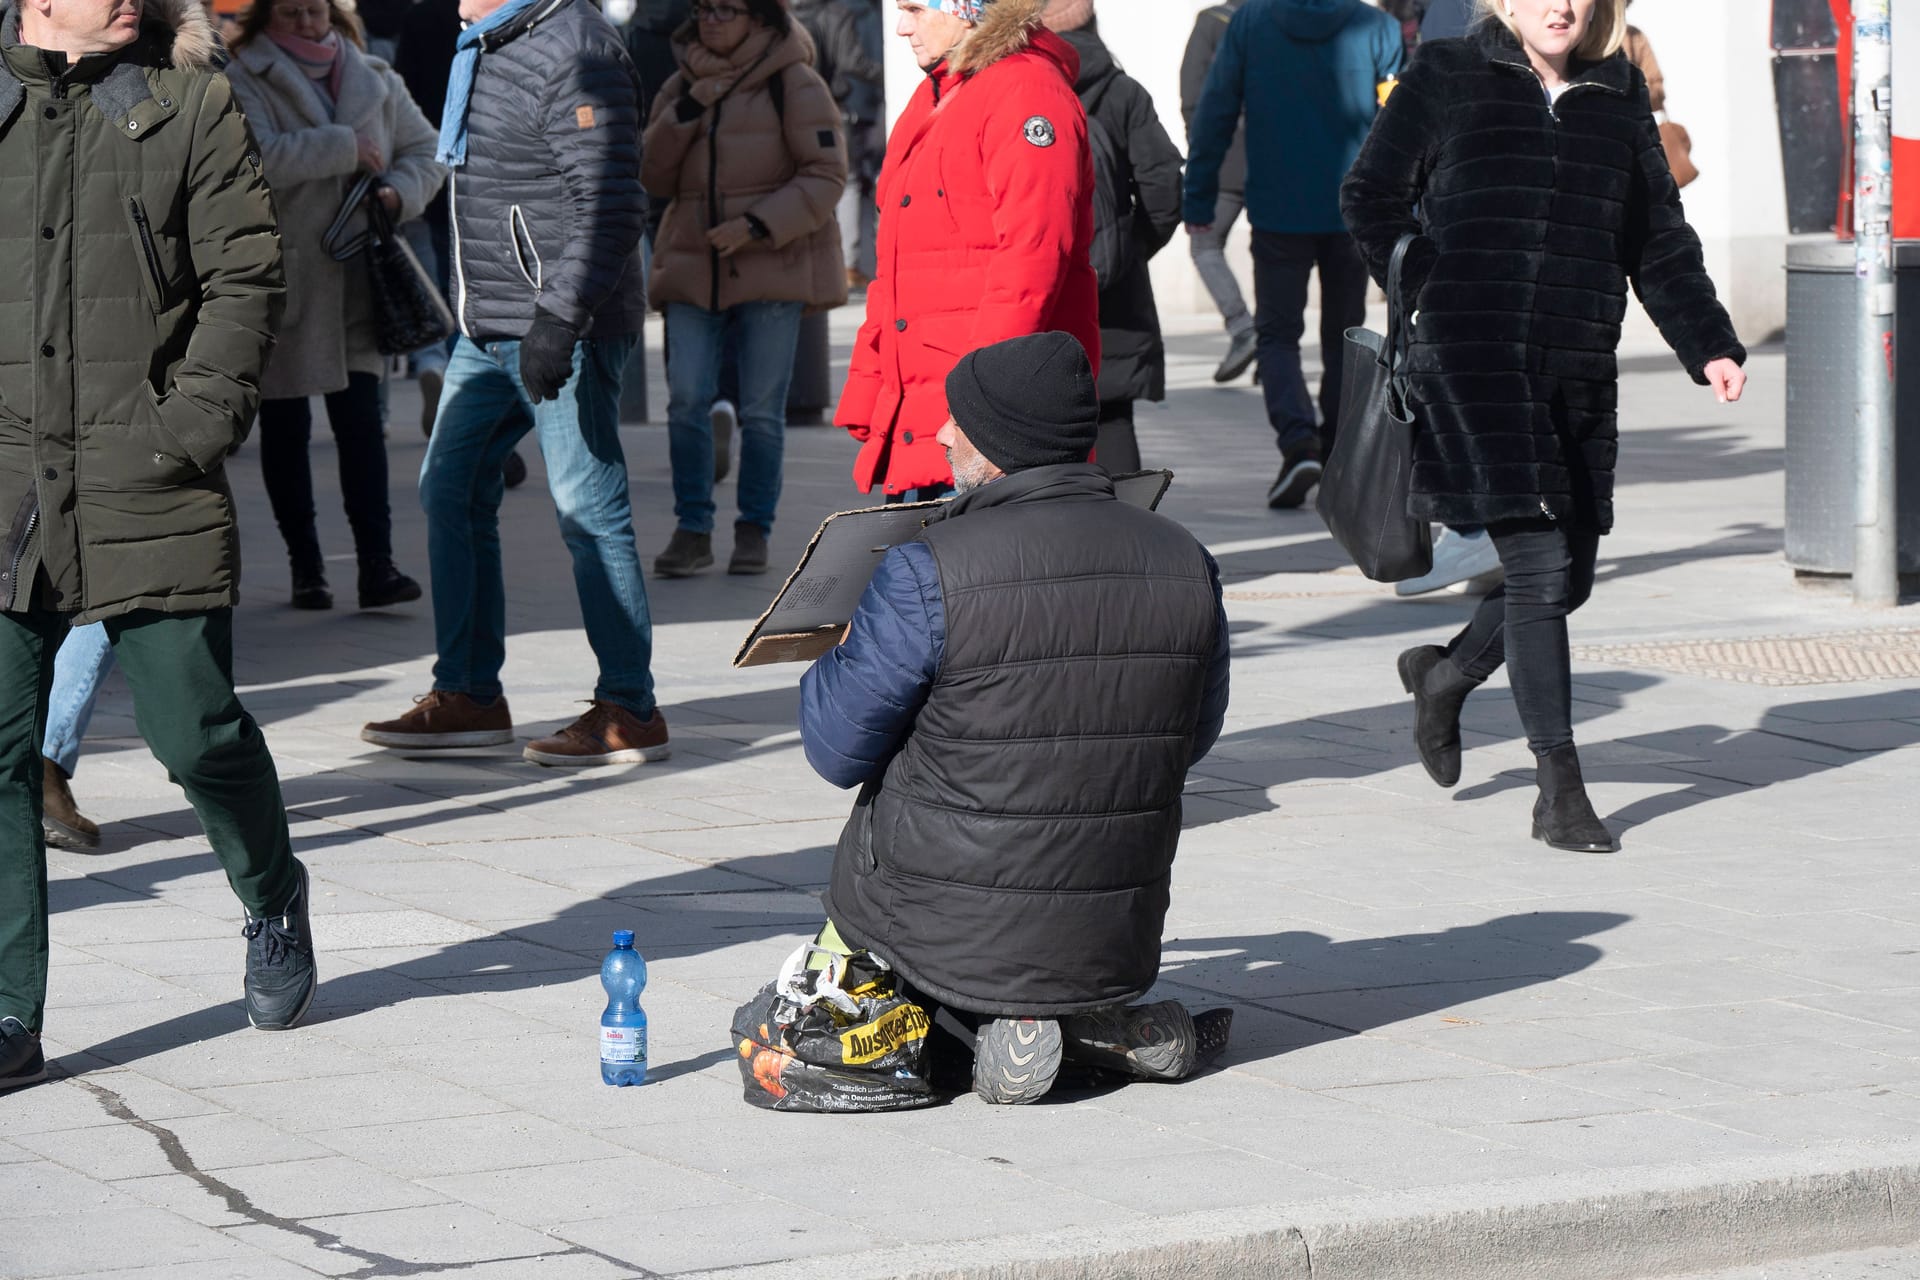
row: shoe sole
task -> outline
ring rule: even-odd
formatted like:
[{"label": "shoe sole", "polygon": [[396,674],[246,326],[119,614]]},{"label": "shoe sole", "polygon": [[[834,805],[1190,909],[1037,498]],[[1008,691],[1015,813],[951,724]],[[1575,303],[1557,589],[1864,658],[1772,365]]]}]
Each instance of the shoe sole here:
[{"label": "shoe sole", "polygon": [[1612,853],[1621,851],[1621,843],[1616,839],[1610,839],[1607,844],[1565,842],[1552,840],[1543,827],[1536,825],[1532,831],[1532,838],[1545,844],[1551,848],[1562,851],[1588,853]]},{"label": "shoe sole", "polygon": [[68,851],[89,852],[97,849],[100,840],[97,833],[91,836],[67,825],[59,820],[43,814],[43,835],[46,845]]},{"label": "shoe sole", "polygon": [[592,756],[573,755],[538,751],[531,746],[524,749],[523,758],[528,762],[550,767],[591,767],[604,765],[650,763],[666,760],[671,756],[670,744],[657,747],[632,749]]},{"label": "shoe sole", "polygon": [[994,1019],[979,1031],[972,1090],[989,1103],[1000,1105],[1026,1105],[1045,1095],[1052,1087],[1059,1070],[1064,1046],[1058,1023],[1051,1020],[1025,1019],[1020,1020]]},{"label": "shoe sole", "polygon": [[424,590],[417,585],[409,591],[392,596],[375,598],[359,597],[358,608],[364,610],[380,609],[421,600]]},{"label": "shoe sole", "polygon": [[432,734],[412,734],[383,732],[364,728],[360,736],[362,741],[386,748],[422,750],[492,747],[511,744],[514,739],[512,729]]},{"label": "shoe sole", "polygon": [[21,1075],[0,1078],[0,1093],[42,1082],[47,1079],[48,1072],[43,1062],[38,1071]]},{"label": "shoe sole", "polygon": [[1299,507],[1315,484],[1319,482],[1324,468],[1321,462],[1308,461],[1299,463],[1278,480],[1268,491],[1267,504],[1270,509],[1290,509]]},{"label": "shoe sole", "polygon": [[668,578],[681,578],[693,576],[713,565],[713,557],[709,556],[702,560],[683,566],[667,567],[656,561],[654,568],[656,576]]},{"label": "shoe sole", "polygon": [[1064,1055],[1076,1061],[1126,1073],[1140,1079],[1166,1081],[1182,1079],[1191,1074],[1197,1058],[1198,1040],[1194,1019],[1187,1009],[1175,1002],[1162,1002],[1154,1007],[1161,1011],[1157,1020],[1163,1028],[1171,1033],[1165,1040],[1136,1048],[1068,1042]]}]

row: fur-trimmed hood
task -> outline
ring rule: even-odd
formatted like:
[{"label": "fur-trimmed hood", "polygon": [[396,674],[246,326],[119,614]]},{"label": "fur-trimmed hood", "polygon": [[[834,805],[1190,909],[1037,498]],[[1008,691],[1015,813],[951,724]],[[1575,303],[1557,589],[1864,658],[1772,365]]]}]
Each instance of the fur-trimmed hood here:
[{"label": "fur-trimmed hood", "polygon": [[145,0],[143,11],[143,27],[160,27],[171,35],[169,59],[172,66],[180,70],[207,71],[216,69],[224,59],[223,48],[210,19],[198,0]]},{"label": "fur-trimmed hood", "polygon": [[1010,55],[1021,51],[1031,44],[1034,33],[1042,28],[1042,16],[1047,6],[1047,0],[990,0],[980,21],[947,60],[948,71],[963,76],[977,72]]}]

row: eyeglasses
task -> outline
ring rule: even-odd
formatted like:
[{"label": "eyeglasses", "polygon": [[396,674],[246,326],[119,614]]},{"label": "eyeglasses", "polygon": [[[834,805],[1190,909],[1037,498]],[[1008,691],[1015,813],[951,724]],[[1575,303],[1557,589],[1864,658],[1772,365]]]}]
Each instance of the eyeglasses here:
[{"label": "eyeglasses", "polygon": [[701,5],[694,10],[694,15],[699,21],[710,24],[724,24],[746,15],[748,10],[744,8],[730,5]]}]

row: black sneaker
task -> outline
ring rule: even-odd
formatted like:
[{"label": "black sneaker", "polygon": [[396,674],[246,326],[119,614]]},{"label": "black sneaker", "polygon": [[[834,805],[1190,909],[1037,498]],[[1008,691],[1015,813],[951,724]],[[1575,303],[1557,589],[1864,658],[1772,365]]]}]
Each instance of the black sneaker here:
[{"label": "black sneaker", "polygon": [[334,601],[329,585],[323,573],[316,571],[295,571],[292,578],[291,604],[295,609],[321,611],[332,609]]},{"label": "black sneaker", "polygon": [[1267,494],[1267,504],[1270,509],[1287,509],[1298,508],[1321,477],[1323,465],[1317,444],[1296,446],[1282,453],[1283,462],[1277,477]]},{"label": "black sneaker", "polygon": [[16,1017],[0,1018],[0,1092],[43,1081],[47,1073],[39,1036],[28,1031]]},{"label": "black sneaker", "polygon": [[1074,1061],[1118,1071],[1146,1080],[1180,1080],[1193,1070],[1197,1040],[1193,1018],[1180,1002],[1169,1000],[1149,1005],[1117,1006],[1068,1017],[1062,1021],[1065,1055]]},{"label": "black sneaker", "polygon": [[997,1018],[982,1025],[976,1037],[973,1091],[991,1104],[1014,1105],[1030,1103],[1045,1095],[1052,1088],[1062,1060],[1063,1042],[1059,1023],[1053,1020]]},{"label": "black sneaker", "polygon": [[242,931],[249,943],[244,990],[245,1007],[252,1027],[265,1030],[292,1029],[306,1014],[318,985],[309,914],[309,875],[304,865],[296,860],[298,880],[296,894],[281,916],[266,918],[248,917]]}]

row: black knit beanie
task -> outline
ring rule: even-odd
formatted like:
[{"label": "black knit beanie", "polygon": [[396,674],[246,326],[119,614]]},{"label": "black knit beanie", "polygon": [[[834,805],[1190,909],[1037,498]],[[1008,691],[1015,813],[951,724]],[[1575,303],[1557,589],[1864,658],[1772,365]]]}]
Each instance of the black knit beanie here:
[{"label": "black knit beanie", "polygon": [[965,436],[985,458],[1006,473],[1038,466],[1086,462],[1096,443],[1100,408],[1089,358],[1077,338],[1062,332],[1049,332],[1007,340],[966,354],[949,375],[945,384],[950,412]]}]

